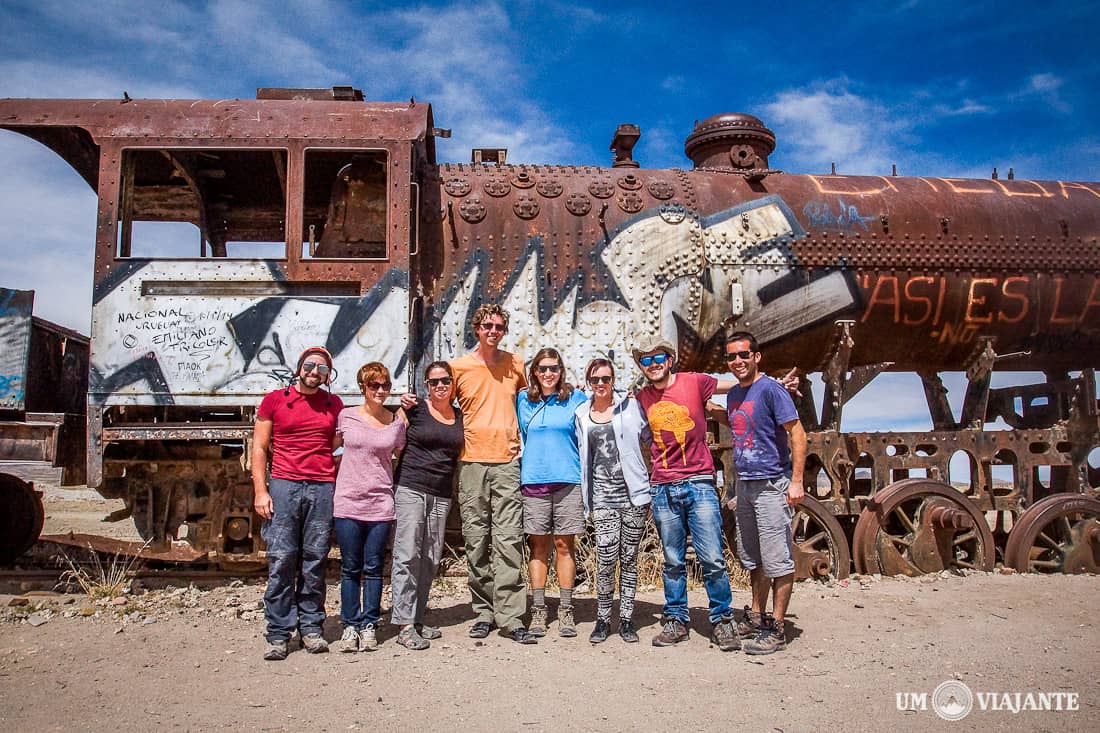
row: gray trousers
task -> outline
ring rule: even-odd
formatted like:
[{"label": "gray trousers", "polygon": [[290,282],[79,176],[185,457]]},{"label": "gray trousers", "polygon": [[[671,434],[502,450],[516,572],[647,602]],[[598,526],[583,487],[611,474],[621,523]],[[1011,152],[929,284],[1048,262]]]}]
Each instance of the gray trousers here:
[{"label": "gray trousers", "polygon": [[396,526],[393,545],[391,583],[392,599],[391,622],[397,625],[422,623],[427,607],[430,589],[436,573],[443,549],[446,523],[452,501],[398,485],[395,490]]}]

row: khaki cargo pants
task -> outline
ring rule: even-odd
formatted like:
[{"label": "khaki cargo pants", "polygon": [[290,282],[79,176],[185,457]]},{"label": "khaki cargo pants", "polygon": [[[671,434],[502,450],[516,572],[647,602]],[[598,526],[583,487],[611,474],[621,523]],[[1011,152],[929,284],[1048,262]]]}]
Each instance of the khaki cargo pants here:
[{"label": "khaki cargo pants", "polygon": [[520,491],[520,466],[517,458],[507,463],[460,462],[458,501],[462,521],[468,567],[468,579],[472,607],[479,621],[489,622],[506,631],[523,626],[522,618],[526,611],[526,589],[522,579],[523,550],[522,501]]}]

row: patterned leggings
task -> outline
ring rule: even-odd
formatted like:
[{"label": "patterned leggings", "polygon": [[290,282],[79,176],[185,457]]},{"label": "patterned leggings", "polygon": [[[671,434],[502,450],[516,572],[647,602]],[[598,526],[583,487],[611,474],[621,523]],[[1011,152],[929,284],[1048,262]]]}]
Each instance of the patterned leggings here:
[{"label": "patterned leggings", "polygon": [[597,579],[598,619],[605,621],[610,621],[614,593],[616,564],[619,566],[620,619],[632,619],[637,581],[637,552],[648,514],[648,507],[631,507],[619,509],[594,509],[595,534],[597,547]]}]

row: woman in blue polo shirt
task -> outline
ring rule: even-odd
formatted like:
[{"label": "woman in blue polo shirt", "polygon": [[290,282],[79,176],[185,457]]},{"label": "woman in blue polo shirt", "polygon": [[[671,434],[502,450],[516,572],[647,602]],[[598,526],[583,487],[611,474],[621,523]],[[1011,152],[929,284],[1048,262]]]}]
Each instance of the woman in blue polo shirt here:
[{"label": "woman in blue polo shirt", "polygon": [[585,395],[574,389],[565,378],[565,368],[560,353],[551,347],[538,351],[529,368],[528,389],[517,396],[517,411],[523,444],[521,464],[521,488],[524,512],[524,530],[529,538],[531,550],[529,573],[533,596],[532,615],[529,631],[532,636],[544,636],[547,630],[548,616],[545,595],[549,556],[553,545],[556,572],[561,595],[558,617],[560,636],[573,638],[577,635],[572,602],[575,573],[574,536],[584,530],[584,511],[580,488],[581,470],[574,425],[574,414],[578,406],[586,401]]}]

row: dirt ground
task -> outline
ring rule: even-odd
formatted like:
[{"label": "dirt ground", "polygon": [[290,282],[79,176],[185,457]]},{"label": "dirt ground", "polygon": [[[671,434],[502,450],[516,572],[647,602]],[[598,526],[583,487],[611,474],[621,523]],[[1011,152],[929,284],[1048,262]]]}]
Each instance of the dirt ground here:
[{"label": "dirt ground", "polygon": [[[578,597],[579,638],[559,639],[555,622],[537,646],[521,646],[494,634],[481,643],[466,636],[473,619],[462,583],[443,583],[434,590],[430,620],[445,634],[426,651],[409,652],[396,644],[392,626],[382,629],[380,649],[372,653],[311,655],[295,650],[284,663],[262,662],[262,584],[234,581],[212,588],[136,589],[120,598],[94,601],[83,595],[0,596],[0,731],[121,731],[157,729],[298,731],[393,730],[525,731],[543,729],[616,731],[741,729],[762,731],[1100,730],[1100,583],[1095,576],[1023,576],[994,573],[905,579],[856,578],[846,584],[801,583],[794,592],[789,649],[768,658],[721,652],[708,643],[704,593],[692,590],[693,633],[688,642],[667,650],[653,647],[662,601],[659,591],[640,594],[636,615],[643,643],[628,646],[616,636],[596,647],[586,641],[594,620],[595,597]],[[957,723],[940,720],[932,705],[932,690],[947,680],[962,680],[974,694],[973,711]],[[1032,693],[1076,693],[1076,711],[1012,710],[1003,693]],[[92,512],[61,499],[47,500],[47,531]],[[338,638],[338,592],[331,586],[326,637]],[[920,709],[920,692],[926,696],[923,710],[900,711],[898,699]],[[1001,710],[981,708],[994,692]],[[746,591],[734,592],[737,607],[749,602]]]}]

